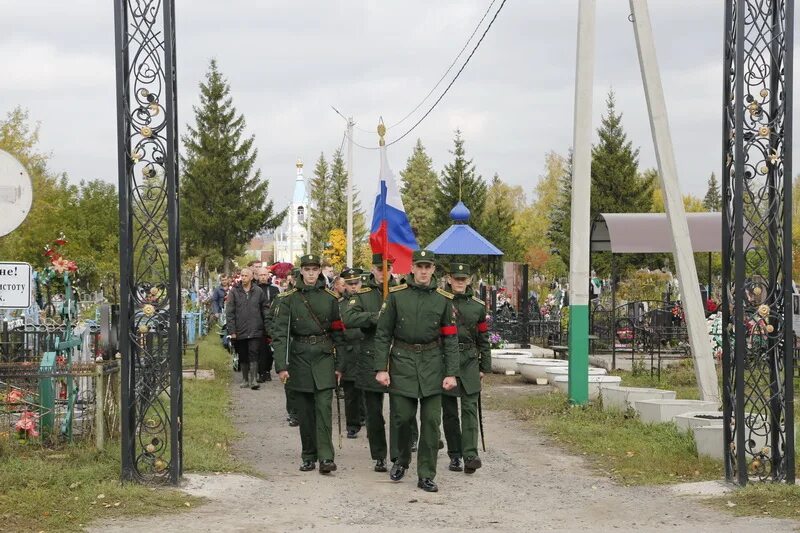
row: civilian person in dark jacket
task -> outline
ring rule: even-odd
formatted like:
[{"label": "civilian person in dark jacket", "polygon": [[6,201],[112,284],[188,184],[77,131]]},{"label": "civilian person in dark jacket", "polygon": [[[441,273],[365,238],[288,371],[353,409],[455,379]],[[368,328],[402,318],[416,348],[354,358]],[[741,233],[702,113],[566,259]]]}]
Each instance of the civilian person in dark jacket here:
[{"label": "civilian person in dark jacket", "polygon": [[220,276],[220,286],[216,287],[212,293],[211,298],[211,314],[219,316],[224,312],[225,304],[225,299],[229,286],[229,279],[224,274]]},{"label": "civilian person in dark jacket", "polygon": [[258,356],[267,330],[268,314],[268,307],[266,298],[263,292],[253,281],[253,271],[249,268],[243,268],[241,272],[241,283],[232,287],[229,292],[226,308],[227,328],[238,354],[243,377],[242,388],[250,388],[254,390],[260,388],[257,382]]},{"label": "civilian person in dark jacket", "polygon": [[[273,363],[273,352],[269,332],[265,330],[265,332],[259,354],[258,363],[258,372],[257,383],[262,383],[266,381],[271,381],[271,370]],[[262,291],[267,301],[267,307],[270,309],[274,300],[280,292],[279,288],[275,286],[271,283],[271,273],[268,268],[264,267],[258,270],[258,286]]]}]

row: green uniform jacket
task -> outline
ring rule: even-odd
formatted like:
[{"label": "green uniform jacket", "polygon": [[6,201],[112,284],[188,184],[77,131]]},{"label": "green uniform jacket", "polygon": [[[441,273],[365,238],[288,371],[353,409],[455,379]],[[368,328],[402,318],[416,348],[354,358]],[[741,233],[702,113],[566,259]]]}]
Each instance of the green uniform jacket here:
[{"label": "green uniform jacket", "polygon": [[355,373],[356,385],[363,390],[378,392],[387,392],[388,388],[381,385],[375,380],[375,351],[374,342],[379,312],[383,303],[382,290],[371,278],[368,286],[361,289],[357,294],[350,296],[345,306],[342,307],[342,318],[346,328],[360,328],[364,335],[364,339],[361,343],[361,352],[358,358]]},{"label": "green uniform jacket", "polygon": [[[271,326],[276,371],[289,370],[289,380],[286,385],[290,389],[302,392],[313,392],[317,390],[333,389],[336,385],[335,370],[340,370],[341,363],[336,357],[335,347],[342,343],[342,331],[344,327],[340,319],[338,295],[326,289],[322,278],[313,286],[306,285],[300,278],[295,289],[284,292],[275,303],[276,307]],[[304,297],[318,319],[312,317],[308,306],[303,302]],[[317,337],[313,343],[307,341],[309,336]]]},{"label": "green uniform jacket", "polygon": [[[343,373],[342,379],[348,381],[356,381],[358,360],[361,352],[361,345],[364,335],[360,329],[356,327],[349,327],[345,321],[345,328],[342,343],[337,346],[337,358],[340,362],[340,368]],[[340,314],[344,319],[344,311],[347,307],[350,296],[346,296],[339,299],[339,306]]]},{"label": "green uniform jacket", "polygon": [[486,307],[483,301],[475,297],[471,288],[467,287],[465,294],[454,294],[453,305],[456,312],[456,322],[458,329],[458,336],[460,359],[459,387],[442,393],[452,396],[470,395],[480,392],[481,388],[480,372],[491,373],[491,349],[488,337],[488,326],[486,322]]},{"label": "green uniform jacket", "polygon": [[[388,370],[390,374],[390,393],[413,398],[419,398],[442,394],[442,379],[446,376],[459,376],[459,360],[457,330],[452,302],[453,295],[438,288],[435,275],[427,286],[419,286],[414,281],[413,275],[408,275],[408,283],[393,287],[379,314],[375,339],[375,371]],[[407,345],[423,345],[422,349],[414,349]]]}]

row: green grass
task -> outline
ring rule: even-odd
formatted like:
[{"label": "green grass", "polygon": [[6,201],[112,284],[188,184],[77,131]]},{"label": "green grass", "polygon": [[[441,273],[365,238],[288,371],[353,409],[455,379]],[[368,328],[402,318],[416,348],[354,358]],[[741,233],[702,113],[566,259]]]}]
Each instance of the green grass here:
[{"label": "green grass", "polygon": [[[37,447],[16,446],[0,450],[0,531],[79,531],[93,519],[176,512],[198,504],[202,501],[170,488],[151,488],[133,483],[120,484],[120,450],[118,441],[111,441],[104,452],[97,452],[90,443],[50,450]],[[212,335],[200,342],[200,367],[215,369],[216,379],[212,381],[184,380],[184,463],[186,471],[210,471],[214,472],[247,471],[246,466],[236,462],[230,455],[229,446],[239,436],[228,415],[231,400],[229,389],[231,374],[228,353],[220,346],[218,337]]]},{"label": "green grass", "polygon": [[599,405],[591,404],[585,407],[570,406],[565,395],[556,393],[519,397],[488,397],[487,406],[510,410],[517,418],[526,421],[543,430],[555,445],[573,453],[585,455],[597,471],[627,485],[656,484],[717,479],[723,475],[722,464],[716,461],[697,457],[693,437],[679,431],[674,424],[645,424],[624,413],[602,410]]},{"label": "green grass", "polygon": [[751,484],[746,487],[735,491],[727,495],[713,498],[705,502],[714,507],[720,509],[726,509],[738,516],[768,516],[780,518],[800,519],[800,487],[782,484],[763,483],[765,484]]}]

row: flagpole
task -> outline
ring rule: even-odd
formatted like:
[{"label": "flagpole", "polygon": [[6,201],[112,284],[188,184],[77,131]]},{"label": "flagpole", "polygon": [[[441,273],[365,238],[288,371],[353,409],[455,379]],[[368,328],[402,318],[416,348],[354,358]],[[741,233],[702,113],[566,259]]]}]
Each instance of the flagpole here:
[{"label": "flagpole", "polygon": [[[383,211],[382,216],[382,224],[386,224],[383,239],[382,264],[383,278],[383,296],[385,300],[388,296],[389,281],[388,276],[388,225],[386,215],[386,206],[388,198],[384,201],[382,207]],[[378,133],[381,158],[381,172],[383,172],[384,159],[386,158],[385,151],[385,141],[384,137],[387,129],[381,120],[377,128]]]}]

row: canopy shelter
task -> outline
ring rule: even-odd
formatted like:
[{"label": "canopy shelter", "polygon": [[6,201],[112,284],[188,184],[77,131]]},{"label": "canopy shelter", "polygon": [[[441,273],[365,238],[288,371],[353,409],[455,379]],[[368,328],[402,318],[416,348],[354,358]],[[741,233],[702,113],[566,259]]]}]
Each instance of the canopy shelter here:
[{"label": "canopy shelter", "polygon": [[[613,255],[620,253],[669,253],[673,252],[671,230],[666,213],[601,213],[593,220],[590,237],[590,252],[611,251],[612,285],[612,309],[616,309],[616,263]],[[721,252],[722,242],[722,213],[718,212],[686,213],[693,252],[708,252],[707,297],[711,296],[711,252]],[[612,343],[612,368],[616,367],[616,343]]]},{"label": "canopy shelter", "polygon": [[470,211],[460,199],[449,214],[454,223],[426,247],[438,255],[467,255],[486,256],[487,270],[491,272],[491,262],[504,255],[503,251],[495,246],[468,224]]},{"label": "canopy shelter", "polygon": [[[659,253],[672,252],[671,230],[665,213],[600,213],[595,219],[592,225],[590,240],[590,252],[609,251],[613,253]],[[722,214],[718,212],[702,213],[686,213],[693,252],[721,252],[722,240]]]}]

